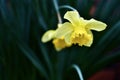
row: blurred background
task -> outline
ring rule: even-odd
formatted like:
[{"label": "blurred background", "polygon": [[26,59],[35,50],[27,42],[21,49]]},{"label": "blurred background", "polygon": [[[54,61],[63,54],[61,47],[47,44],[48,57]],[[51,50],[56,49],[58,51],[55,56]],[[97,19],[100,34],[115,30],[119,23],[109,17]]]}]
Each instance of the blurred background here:
[{"label": "blurred background", "polygon": [[[78,65],[82,72],[84,79],[85,80],[120,80],[120,0],[55,0],[58,3],[54,3],[54,0],[4,0],[0,0],[0,80],[79,80],[79,77],[75,69],[74,69],[70,67],[74,64]],[[45,44],[41,42],[41,38],[44,33],[45,32],[50,29],[56,29],[58,22],[55,4],[58,4],[58,8],[64,5],[73,7],[73,8],[77,9],[81,16],[85,18],[85,19],[89,19],[93,18],[97,20],[99,20],[107,24],[108,25],[106,29],[106,30],[99,32],[93,31],[94,37],[94,41],[91,47],[90,48],[86,47],[82,47],[75,45],[69,48],[66,48],[59,52],[56,51],[51,41]],[[64,22],[63,15],[64,15],[66,11],[71,10],[68,8],[61,8],[59,10],[63,20]]]}]

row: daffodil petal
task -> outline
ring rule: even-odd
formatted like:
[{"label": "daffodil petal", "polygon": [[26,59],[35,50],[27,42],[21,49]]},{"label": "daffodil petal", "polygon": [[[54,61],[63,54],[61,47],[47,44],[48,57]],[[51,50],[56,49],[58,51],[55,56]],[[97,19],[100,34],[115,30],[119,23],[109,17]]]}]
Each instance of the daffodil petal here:
[{"label": "daffodil petal", "polygon": [[62,27],[59,27],[56,31],[56,35],[55,36],[56,38],[60,38],[66,35],[67,34],[71,33],[73,31],[73,27],[71,23],[67,22],[64,23],[60,26]]},{"label": "daffodil petal", "polygon": [[72,33],[68,33],[70,34],[66,34],[64,38],[65,38],[65,42],[70,45],[71,45],[71,37]]},{"label": "daffodil petal", "polygon": [[57,52],[58,51],[59,51],[63,49],[64,48],[63,45],[65,45],[61,43],[63,43],[61,39],[55,39],[52,41]]},{"label": "daffodil petal", "polygon": [[78,22],[79,24],[80,18],[79,14],[76,10],[74,11],[67,11],[65,15],[64,14],[64,18],[68,20],[75,26],[77,26]]},{"label": "daffodil petal", "polygon": [[105,29],[107,25],[105,23],[98,21],[94,19],[90,19],[92,20],[88,21],[85,27],[86,28],[92,30],[101,31]]},{"label": "daffodil petal", "polygon": [[93,35],[91,31],[89,30],[87,30],[88,36],[89,34],[89,39],[87,43],[83,45],[90,47],[92,45],[93,41]]},{"label": "daffodil petal", "polygon": [[46,32],[42,37],[41,41],[44,42],[44,43],[49,41],[54,38],[55,32],[55,30],[50,30]]},{"label": "daffodil petal", "polygon": [[57,39],[53,39],[53,43],[56,50],[59,51],[67,47],[70,47],[72,45],[67,44],[63,38],[60,39],[56,38]]}]

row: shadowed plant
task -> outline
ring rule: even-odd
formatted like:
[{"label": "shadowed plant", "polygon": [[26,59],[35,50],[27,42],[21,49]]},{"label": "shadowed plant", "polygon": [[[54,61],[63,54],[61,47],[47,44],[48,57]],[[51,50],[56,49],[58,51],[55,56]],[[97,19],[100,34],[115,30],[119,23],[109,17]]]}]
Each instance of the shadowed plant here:
[{"label": "shadowed plant", "polygon": [[[118,0],[97,0],[100,2],[96,3],[96,0],[0,0],[0,80],[69,80],[79,80],[79,69],[81,70],[83,78],[86,80],[98,71],[110,65],[112,65],[120,61],[120,36],[119,38],[120,30],[120,10],[119,12],[120,6],[120,1]],[[83,18],[90,20],[88,19],[94,18],[107,24],[107,28],[103,31],[98,33],[98,32],[93,31],[94,37],[94,41],[91,47],[82,47],[75,45],[71,46],[73,47],[66,48],[58,52],[55,50],[54,46],[51,41],[47,43],[42,43],[41,40],[42,35],[48,30],[52,30],[51,29],[55,30],[56,29],[59,22],[58,20],[61,15],[61,21],[65,22],[66,20],[63,19],[63,17],[66,12],[72,10],[70,9],[75,9],[79,12],[81,17],[85,17]],[[94,10],[91,15],[91,12],[94,7]],[[73,65],[75,69],[71,68]],[[78,65],[76,69],[75,65]]]}]

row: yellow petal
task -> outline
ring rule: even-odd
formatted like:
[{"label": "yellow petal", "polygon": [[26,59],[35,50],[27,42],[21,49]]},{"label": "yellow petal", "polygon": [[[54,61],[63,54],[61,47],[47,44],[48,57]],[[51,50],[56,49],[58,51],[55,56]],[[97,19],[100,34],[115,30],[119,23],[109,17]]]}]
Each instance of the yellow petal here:
[{"label": "yellow petal", "polygon": [[77,26],[78,22],[79,24],[80,18],[79,14],[76,10],[74,11],[67,11],[64,16],[64,18],[68,20],[75,26]]},{"label": "yellow petal", "polygon": [[93,35],[91,31],[89,30],[87,30],[88,35],[89,39],[87,43],[83,45],[90,47],[92,45],[93,41]]},{"label": "yellow petal", "polygon": [[85,27],[87,29],[99,31],[101,31],[105,29],[107,25],[105,23],[98,21],[94,19],[89,20],[91,21],[87,21],[87,23]]},{"label": "yellow petal", "polygon": [[59,27],[56,31],[56,35],[55,36],[56,38],[60,38],[66,35],[67,34],[71,33],[73,31],[73,27],[71,23],[67,22],[64,23],[60,26],[62,27]]},{"label": "yellow petal", "polygon": [[71,44],[71,37],[72,33],[65,35],[65,36],[64,39],[65,37],[65,41],[67,44]]},{"label": "yellow petal", "polygon": [[46,32],[42,37],[41,41],[44,42],[44,43],[49,41],[54,38],[55,32],[55,30],[50,30]]},{"label": "yellow petal", "polygon": [[53,40],[53,43],[56,50],[59,51],[66,47],[70,47],[72,45],[67,44],[63,38],[59,39],[58,40],[57,38]]}]

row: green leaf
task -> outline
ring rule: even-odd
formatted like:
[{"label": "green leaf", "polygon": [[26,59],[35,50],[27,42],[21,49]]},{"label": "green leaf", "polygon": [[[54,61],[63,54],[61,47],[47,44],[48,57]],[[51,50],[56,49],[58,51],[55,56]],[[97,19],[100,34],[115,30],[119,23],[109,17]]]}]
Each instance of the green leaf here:
[{"label": "green leaf", "polygon": [[118,52],[112,52],[112,54],[107,55],[102,58],[98,61],[91,67],[90,72],[92,74],[104,68],[108,65],[111,65],[120,61],[120,51],[116,51]]},{"label": "green leaf", "polygon": [[38,38],[39,42],[38,40],[39,43],[38,43],[42,54],[46,63],[48,68],[49,68],[51,80],[54,76],[53,71],[53,66],[51,60],[49,56],[49,53],[46,47],[43,43],[42,44]]},{"label": "green leaf", "polygon": [[102,10],[104,6],[107,1],[108,0],[101,0],[98,2],[98,6],[97,4],[96,9],[94,15],[95,18],[100,18],[100,16],[101,10]]},{"label": "green leaf", "polygon": [[[42,15],[42,10],[41,9],[39,0],[33,0],[33,5],[34,3],[33,8],[34,10],[38,20],[38,23],[41,25],[42,29],[47,30],[48,30],[45,20],[44,15],[43,16],[44,12],[43,13]],[[45,5],[44,3],[43,5]],[[41,3],[42,3],[42,2],[41,1]],[[42,6],[42,5],[41,4],[41,6]]]},{"label": "green leaf", "polygon": [[109,15],[110,16],[117,4],[118,2],[119,4],[118,0],[110,0],[108,1],[107,1],[102,10],[100,15],[100,19],[105,20],[103,21],[108,20]]},{"label": "green leaf", "polygon": [[28,47],[27,46],[27,45],[19,43],[17,43],[18,46],[23,53],[33,64],[33,66],[34,64],[36,68],[44,75],[47,80],[49,79],[48,74],[40,61],[33,51]]}]

